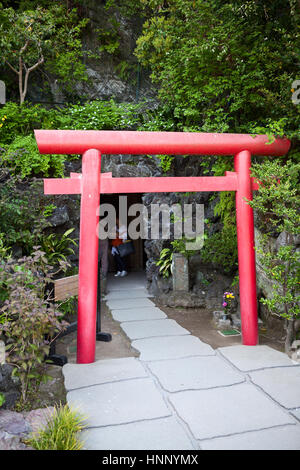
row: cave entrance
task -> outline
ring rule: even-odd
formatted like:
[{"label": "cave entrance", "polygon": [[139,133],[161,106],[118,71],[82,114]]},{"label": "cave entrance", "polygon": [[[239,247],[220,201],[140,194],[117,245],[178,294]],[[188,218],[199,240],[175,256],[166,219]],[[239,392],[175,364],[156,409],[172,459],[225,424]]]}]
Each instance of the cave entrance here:
[{"label": "cave entrance", "polygon": [[[126,204],[127,208],[128,209],[135,204],[142,204],[142,193],[132,193],[126,194],[122,194],[101,194],[100,201],[100,205],[104,204],[108,204],[114,206],[117,218],[120,212],[120,201]],[[135,248],[135,253],[131,254],[126,258],[126,262],[127,266],[129,272],[141,272],[145,270],[147,261],[146,254],[144,250],[144,240],[139,237],[139,238],[132,240]],[[109,252],[109,272],[115,272],[115,262],[110,249]],[[128,215],[128,210],[127,211],[127,227],[135,217]]]}]

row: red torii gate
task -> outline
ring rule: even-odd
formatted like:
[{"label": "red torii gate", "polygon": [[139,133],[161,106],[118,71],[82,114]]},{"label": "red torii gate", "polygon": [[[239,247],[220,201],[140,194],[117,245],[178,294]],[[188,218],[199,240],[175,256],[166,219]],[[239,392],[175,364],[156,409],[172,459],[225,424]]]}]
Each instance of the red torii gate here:
[{"label": "red torii gate", "polygon": [[[40,154],[82,154],[82,175],[71,174],[69,179],[44,179],[44,194],[81,194],[79,261],[78,317],[77,338],[77,363],[94,363],[95,356],[97,297],[97,277],[98,247],[97,228],[99,220],[98,211],[101,193],[191,192],[208,191],[236,191],[236,210],[240,300],[242,331],[242,340],[244,345],[256,345],[258,337],[255,252],[253,210],[244,199],[252,200],[252,190],[259,188],[250,175],[251,155],[272,156],[280,156],[286,154],[291,146],[287,139],[277,139],[269,145],[267,136],[260,135],[255,137],[243,134],[223,134],[201,133],[113,131],[36,130],[35,135]],[[127,154],[138,155],[142,154],[197,155],[234,155],[234,172],[228,172],[222,177],[158,177],[112,178],[110,174],[101,174],[101,153],[106,154]]]}]

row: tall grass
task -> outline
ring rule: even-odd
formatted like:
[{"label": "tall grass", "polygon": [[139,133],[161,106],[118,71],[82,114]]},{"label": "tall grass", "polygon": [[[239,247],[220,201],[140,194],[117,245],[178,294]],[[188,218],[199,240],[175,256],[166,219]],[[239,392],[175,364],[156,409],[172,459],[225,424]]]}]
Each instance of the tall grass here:
[{"label": "tall grass", "polygon": [[26,442],[26,444],[32,447],[36,450],[81,450],[83,446],[83,442],[79,438],[79,432],[85,428],[84,421],[84,417],[75,411],[71,410],[67,405],[60,405],[50,417],[45,428],[44,429],[32,434]]}]

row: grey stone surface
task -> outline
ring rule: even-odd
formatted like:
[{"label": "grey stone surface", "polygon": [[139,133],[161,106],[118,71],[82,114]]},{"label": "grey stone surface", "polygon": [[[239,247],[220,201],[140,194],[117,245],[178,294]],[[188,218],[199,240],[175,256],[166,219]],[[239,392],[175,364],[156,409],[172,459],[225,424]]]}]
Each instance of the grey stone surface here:
[{"label": "grey stone surface", "polygon": [[241,434],[227,437],[219,438],[206,441],[201,441],[200,445],[202,450],[300,450],[300,425],[288,425],[290,426],[277,427],[275,428]]},{"label": "grey stone surface", "polygon": [[81,412],[86,418],[87,425],[90,427],[113,425],[170,416],[171,414],[162,396],[151,379],[145,378],[118,382],[92,386],[87,388],[74,390],[67,393],[67,398],[69,405]]},{"label": "grey stone surface", "polygon": [[144,298],[151,297],[151,294],[145,289],[140,288],[140,289],[121,290],[109,292],[105,297],[106,301],[123,299],[127,299]]},{"label": "grey stone surface", "polygon": [[128,358],[123,358],[100,360],[90,364],[66,364],[63,368],[63,372],[65,380],[65,387],[67,391],[88,386],[123,380],[143,377],[147,376],[145,370],[139,361],[133,357],[126,357]]},{"label": "grey stone surface", "polygon": [[172,260],[172,267],[173,291],[182,291],[189,292],[189,266],[188,259],[180,253],[174,253]]},{"label": "grey stone surface", "polygon": [[125,299],[119,299],[109,300],[107,301],[107,305],[111,310],[118,309],[138,308],[139,307],[153,307],[155,306],[153,302],[149,299],[145,297],[141,297],[143,298],[132,298],[124,300]]},{"label": "grey stone surface", "polygon": [[286,408],[296,408],[300,407],[300,366],[293,368],[288,367],[278,368],[274,368],[266,370],[254,372],[250,373],[251,380],[260,387],[277,402]]},{"label": "grey stone surface", "polygon": [[182,335],[190,334],[190,332],[184,328],[179,325],[175,320],[167,319],[163,319],[159,320],[139,321],[121,323],[121,327],[130,339],[133,340],[140,338],[155,337],[159,336]]},{"label": "grey stone surface", "polygon": [[299,408],[295,410],[291,410],[292,415],[296,417],[298,420],[299,422],[300,420],[300,408]]},{"label": "grey stone surface", "polygon": [[25,419],[22,414],[12,411],[8,410],[0,409],[0,430],[10,434],[19,435],[30,431],[30,425]]},{"label": "grey stone surface", "polygon": [[149,367],[152,372],[158,379],[163,388],[170,392],[174,392],[183,390],[204,389],[229,385],[244,382],[246,377],[234,370],[221,359],[215,356],[209,356],[207,357],[194,357],[164,361],[160,361],[149,363]]},{"label": "grey stone surface", "polygon": [[158,308],[156,307],[140,307],[136,308],[116,310],[112,310],[111,313],[114,320],[121,322],[144,320],[148,320],[163,319],[167,318],[167,315]]},{"label": "grey stone surface", "polygon": [[[288,356],[265,346],[233,346],[214,349],[171,320],[165,318],[154,320],[149,319],[148,314],[163,314],[147,297],[144,290],[145,280],[133,273],[126,278],[113,280],[110,291],[111,297],[106,303],[115,306],[117,301],[122,304],[122,308],[113,308],[112,313],[132,342],[132,347],[140,352],[140,357],[103,360],[84,365],[68,364],[63,367],[66,384],[68,405],[84,415],[88,427],[81,435],[87,450],[127,450],[136,449],[177,450],[208,449],[299,450],[300,409],[299,398],[299,364],[295,365]],[[144,306],[145,301],[151,302],[151,306]],[[137,302],[142,302],[141,306],[137,308]],[[134,307],[128,305],[133,301]]]},{"label": "grey stone surface", "polygon": [[295,365],[287,355],[269,347],[263,345],[259,346],[250,346],[236,345],[234,346],[218,348],[218,351],[227,359],[241,371],[248,371],[272,367],[287,366],[291,366]]},{"label": "grey stone surface", "polygon": [[103,427],[99,428],[94,428],[82,433],[81,439],[84,441],[84,449],[91,450],[134,450],[162,450],[190,450],[194,449],[193,445],[182,427],[173,416],[166,418],[138,422],[116,426]]},{"label": "grey stone surface", "polygon": [[192,356],[200,356],[215,355],[215,352],[211,346],[203,342],[197,337],[190,335],[182,335],[182,336],[147,338],[133,341],[132,346],[140,352],[140,360],[145,361],[150,361],[181,358]]},{"label": "grey stone surface", "polygon": [[0,365],[5,364],[5,345],[4,341],[0,340]]},{"label": "grey stone surface", "polygon": [[290,424],[295,424],[296,420],[291,417],[288,413],[284,411],[261,392],[256,389],[254,385],[248,384],[241,384],[232,386],[199,391],[191,391],[179,392],[169,397],[169,399],[179,415],[188,425],[196,439],[206,439],[250,431],[253,431],[276,426]]},{"label": "grey stone surface", "polygon": [[124,291],[144,290],[146,285],[146,277],[145,273],[131,273],[127,276],[122,278],[118,277],[114,277],[113,275],[109,274],[108,279],[108,293],[116,292],[116,291],[121,293]]}]

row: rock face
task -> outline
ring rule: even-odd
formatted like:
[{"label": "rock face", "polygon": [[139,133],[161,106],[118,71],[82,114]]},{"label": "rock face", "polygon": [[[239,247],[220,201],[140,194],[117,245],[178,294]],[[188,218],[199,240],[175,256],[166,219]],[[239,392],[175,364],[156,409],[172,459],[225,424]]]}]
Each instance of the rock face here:
[{"label": "rock face", "polygon": [[4,363],[0,365],[0,393],[4,396],[5,400],[4,404],[2,405],[1,409],[10,409],[20,397],[20,392],[17,381],[11,377],[13,367]]},{"label": "rock face", "polygon": [[[273,282],[266,275],[262,264],[260,258],[259,253],[256,257],[256,265],[257,281],[258,293],[260,297],[262,296],[266,298],[272,297],[273,286]],[[280,247],[288,245],[290,243],[287,236],[286,232],[281,232],[277,238],[268,237],[268,242],[270,251],[278,250]],[[261,243],[262,235],[258,228],[255,226],[255,243],[257,248],[261,248]],[[295,248],[299,250],[300,241],[298,236],[294,236],[291,241],[297,247]]]},{"label": "rock face", "polygon": [[50,417],[55,411],[55,407],[48,407],[50,408],[38,409],[28,412],[20,413],[0,408],[0,450],[32,450],[32,448],[26,445],[23,440],[29,437],[30,433],[35,433],[45,428]]},{"label": "rock face", "polygon": [[[94,0],[86,0],[80,8],[83,16],[89,19],[89,23],[83,34],[83,49],[95,52],[101,50],[97,59],[86,56],[83,60],[86,68],[87,81],[77,82],[74,87],[72,93],[73,97],[77,95],[77,99],[86,100],[107,100],[114,99],[119,102],[133,102],[147,100],[150,106],[155,107],[157,102],[156,90],[149,78],[149,73],[138,64],[134,52],[136,45],[136,40],[142,29],[142,19],[137,16],[125,16],[120,13],[120,8],[111,8],[107,11],[105,3]],[[41,90],[40,83],[32,81],[27,97],[33,101],[50,102],[61,104],[68,102],[68,92],[58,82],[57,78],[50,73],[48,77],[48,86]],[[104,49],[111,37],[112,42],[118,41],[119,45],[116,51],[112,53]]]}]

